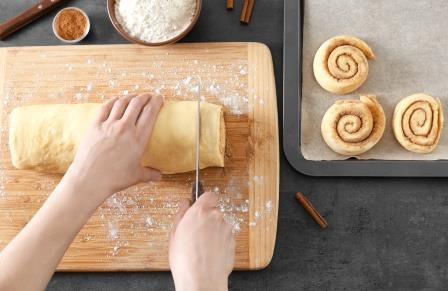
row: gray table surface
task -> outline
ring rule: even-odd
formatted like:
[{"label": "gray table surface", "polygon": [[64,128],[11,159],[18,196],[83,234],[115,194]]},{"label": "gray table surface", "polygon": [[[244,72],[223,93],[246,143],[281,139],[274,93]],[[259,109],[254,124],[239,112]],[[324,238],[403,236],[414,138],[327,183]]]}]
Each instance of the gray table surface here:
[{"label": "gray table surface", "polygon": [[[266,270],[255,272],[236,272],[230,276],[230,290],[448,290],[448,249],[447,245],[448,209],[448,181],[444,179],[422,179],[322,178],[308,177],[294,171],[281,152],[281,172],[279,221],[276,247],[273,261]],[[241,26],[238,21],[241,1],[235,1],[237,10],[228,13],[224,7],[225,0],[204,0],[204,9],[197,26],[184,41],[189,42],[230,41],[254,41],[267,43],[273,54],[276,75],[279,112],[281,117],[282,90],[283,7],[283,0],[257,0],[252,23],[248,26]],[[169,273],[58,273],[50,282],[48,290],[172,290],[174,287]],[[105,0],[72,0],[71,4],[86,9],[93,23],[92,31],[84,44],[126,43],[115,31],[106,16]],[[50,28],[53,12],[0,44],[2,46],[50,45],[60,44],[52,34]],[[330,228],[322,232],[298,204],[293,196],[296,191],[304,191],[330,222]],[[0,23],[35,1],[29,0],[2,0],[0,4]]]}]

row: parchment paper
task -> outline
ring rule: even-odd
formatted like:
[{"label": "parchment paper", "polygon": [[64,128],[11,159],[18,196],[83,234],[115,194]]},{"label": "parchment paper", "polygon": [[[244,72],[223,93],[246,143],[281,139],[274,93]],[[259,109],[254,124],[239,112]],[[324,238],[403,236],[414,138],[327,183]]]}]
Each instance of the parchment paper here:
[{"label": "parchment paper", "polygon": [[[405,160],[427,160],[448,159],[448,130],[446,122],[439,145],[432,154],[417,154],[409,152],[400,146],[394,137],[391,127],[391,121],[395,105],[403,98],[415,93],[425,93],[435,97],[439,97],[444,105],[445,121],[448,117],[448,0],[421,0],[417,1],[403,0],[340,0],[336,1],[320,0],[307,0],[305,6],[303,57],[303,88],[301,132],[301,147],[304,157],[309,160],[339,160],[348,158],[333,152],[322,139],[320,131],[321,120],[326,111],[337,99],[347,98],[359,98],[359,94],[376,94],[385,111],[387,119],[386,131],[381,141],[371,150],[357,158],[364,159]],[[377,59],[369,61],[370,69],[368,79],[361,88],[351,94],[342,96],[329,93],[320,87],[314,78],[312,66],[314,55],[321,44],[328,39],[341,34],[350,34],[365,40],[373,50]]]}]

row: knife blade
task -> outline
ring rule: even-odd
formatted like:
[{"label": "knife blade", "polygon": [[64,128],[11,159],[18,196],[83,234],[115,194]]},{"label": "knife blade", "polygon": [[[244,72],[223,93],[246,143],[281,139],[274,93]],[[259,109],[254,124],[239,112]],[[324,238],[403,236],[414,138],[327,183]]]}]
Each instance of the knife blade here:
[{"label": "knife blade", "polygon": [[204,193],[202,184],[200,178],[200,149],[201,127],[201,94],[200,85],[199,83],[196,89],[197,91],[197,107],[196,130],[196,161],[195,159],[196,177],[194,185],[193,183],[192,195],[192,199],[193,203]]}]

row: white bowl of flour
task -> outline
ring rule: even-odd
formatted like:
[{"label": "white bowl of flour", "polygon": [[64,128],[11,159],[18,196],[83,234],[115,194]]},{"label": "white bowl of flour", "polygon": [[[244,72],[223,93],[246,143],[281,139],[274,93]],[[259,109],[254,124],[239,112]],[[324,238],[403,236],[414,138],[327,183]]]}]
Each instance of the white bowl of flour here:
[{"label": "white bowl of flour", "polygon": [[108,0],[108,10],[109,16],[114,26],[121,35],[132,42],[150,46],[157,46],[169,44],[176,42],[185,36],[194,26],[200,14],[202,4],[202,0]]}]

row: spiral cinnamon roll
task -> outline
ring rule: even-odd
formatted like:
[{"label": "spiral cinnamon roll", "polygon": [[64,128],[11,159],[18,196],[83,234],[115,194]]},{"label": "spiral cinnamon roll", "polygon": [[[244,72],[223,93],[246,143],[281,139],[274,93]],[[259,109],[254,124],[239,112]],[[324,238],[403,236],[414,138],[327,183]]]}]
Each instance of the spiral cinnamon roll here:
[{"label": "spiral cinnamon roll", "polygon": [[321,131],[323,138],[328,146],[334,151],[342,155],[353,156],[361,154],[369,150],[378,143],[384,133],[386,121],[385,113],[381,105],[377,100],[375,96],[367,95],[369,96],[361,96],[359,100],[339,100],[327,110],[323,118],[321,126]]},{"label": "spiral cinnamon roll", "polygon": [[324,89],[332,93],[341,94],[347,94],[352,92],[359,88],[366,80],[368,75],[369,69],[368,59],[374,59],[375,55],[369,46],[363,41],[355,37],[347,35],[342,35],[330,39],[323,43],[316,53],[313,64],[314,74],[317,81]]},{"label": "spiral cinnamon roll", "polygon": [[444,120],[442,104],[438,98],[434,98],[428,95],[422,94],[415,94],[405,98],[398,103],[395,109],[393,117],[393,132],[398,142],[407,150],[418,153],[430,153],[436,148],[441,136]]}]

